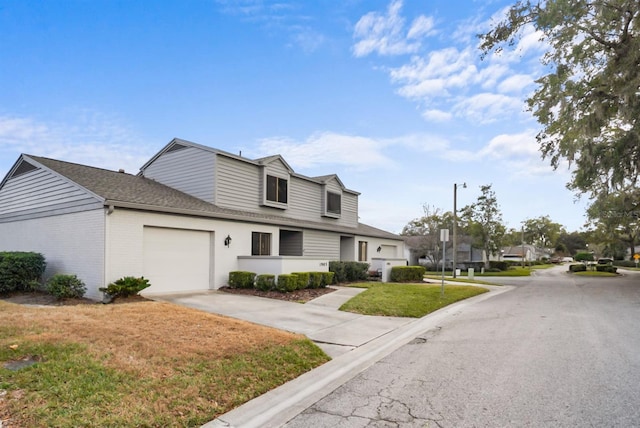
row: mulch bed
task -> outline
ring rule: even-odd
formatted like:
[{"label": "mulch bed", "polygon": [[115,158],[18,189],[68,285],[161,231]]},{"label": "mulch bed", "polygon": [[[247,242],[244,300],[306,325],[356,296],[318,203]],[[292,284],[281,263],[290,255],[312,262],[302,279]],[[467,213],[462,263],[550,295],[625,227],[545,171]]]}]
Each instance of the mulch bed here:
[{"label": "mulch bed", "polygon": [[321,296],[337,290],[331,288],[322,288],[297,290],[290,292],[268,291],[262,291],[254,289],[244,289],[230,288],[225,286],[220,288],[219,291],[235,294],[249,295],[294,302],[307,302]]},{"label": "mulch bed", "polygon": [[[0,300],[12,303],[26,305],[49,306],[67,306],[89,304],[103,304],[87,298],[69,298],[59,299],[47,293],[39,291],[33,292],[15,292],[4,294],[0,294]],[[336,290],[332,288],[324,288],[297,290],[287,293],[275,291],[270,291],[266,292],[253,289],[236,289],[222,286],[219,290],[224,292],[236,294],[251,295],[268,298],[296,302],[306,302]],[[110,304],[121,304],[144,301],[150,300],[140,295],[135,295],[123,298],[122,297],[114,299]]]},{"label": "mulch bed", "polygon": [[[93,304],[102,303],[97,301],[86,298],[68,298],[58,299],[52,295],[41,291],[23,292],[13,292],[5,294],[0,294],[0,300],[17,304],[43,306],[67,306]],[[112,304],[120,304],[134,302],[146,301],[150,300],[138,295],[121,298],[117,298],[112,301]]]}]

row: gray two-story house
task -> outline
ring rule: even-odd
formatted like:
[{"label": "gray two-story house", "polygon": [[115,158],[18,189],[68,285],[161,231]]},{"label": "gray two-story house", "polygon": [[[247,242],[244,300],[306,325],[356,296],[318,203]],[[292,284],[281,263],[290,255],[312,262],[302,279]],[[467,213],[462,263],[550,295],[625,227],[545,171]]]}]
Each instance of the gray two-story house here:
[{"label": "gray two-story house", "polygon": [[403,263],[404,244],[399,236],[358,222],[358,193],[345,187],[337,176],[307,177],[296,173],[279,154],[254,160],[175,138],[146,163],[136,175],[23,154],[0,183],[0,251],[35,251],[46,255],[47,277],[57,273],[77,274],[87,285],[87,296],[99,300],[102,296],[98,289],[123,276],[143,276],[151,281],[147,294],[191,292],[215,289],[227,284],[229,271],[240,270],[276,274],[300,271],[326,271],[331,260],[364,261],[384,270]]}]

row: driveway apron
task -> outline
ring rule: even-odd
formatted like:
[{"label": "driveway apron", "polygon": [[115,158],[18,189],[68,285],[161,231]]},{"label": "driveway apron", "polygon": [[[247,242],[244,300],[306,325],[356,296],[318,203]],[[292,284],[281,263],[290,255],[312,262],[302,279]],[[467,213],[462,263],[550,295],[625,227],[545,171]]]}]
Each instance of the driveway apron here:
[{"label": "driveway apron", "polygon": [[214,291],[201,293],[154,296],[153,300],[160,300],[208,312],[227,316],[304,335],[314,342],[328,355],[333,358],[348,352],[403,326],[412,322],[412,318],[407,318],[361,315],[337,310],[341,305],[365,289],[337,287],[336,291],[329,293],[304,304],[265,298]]}]

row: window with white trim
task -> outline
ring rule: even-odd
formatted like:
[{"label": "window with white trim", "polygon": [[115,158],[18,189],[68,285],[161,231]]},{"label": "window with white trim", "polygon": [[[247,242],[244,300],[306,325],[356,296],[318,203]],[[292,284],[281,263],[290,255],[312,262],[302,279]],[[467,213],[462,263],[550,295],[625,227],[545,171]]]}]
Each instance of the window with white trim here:
[{"label": "window with white trim", "polygon": [[267,175],[266,186],[266,200],[270,202],[274,202],[283,204],[287,204],[288,196],[288,180],[283,178],[270,175]]},{"label": "window with white trim", "polygon": [[330,214],[339,215],[341,214],[341,194],[332,192],[327,192],[326,199],[326,212]]},{"label": "window with white trim", "polygon": [[361,262],[366,262],[367,260],[367,254],[368,242],[366,241],[359,241],[358,244],[358,261]]}]

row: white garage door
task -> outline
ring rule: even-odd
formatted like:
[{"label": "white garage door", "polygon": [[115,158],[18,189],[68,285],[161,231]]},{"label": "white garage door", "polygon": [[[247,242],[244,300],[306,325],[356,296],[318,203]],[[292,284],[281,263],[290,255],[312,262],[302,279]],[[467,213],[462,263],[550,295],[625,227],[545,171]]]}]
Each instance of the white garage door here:
[{"label": "white garage door", "polygon": [[210,232],[150,227],[144,227],[144,277],[149,279],[151,286],[142,293],[165,293],[204,290],[209,289],[210,277]]}]

